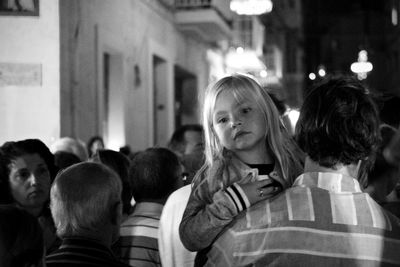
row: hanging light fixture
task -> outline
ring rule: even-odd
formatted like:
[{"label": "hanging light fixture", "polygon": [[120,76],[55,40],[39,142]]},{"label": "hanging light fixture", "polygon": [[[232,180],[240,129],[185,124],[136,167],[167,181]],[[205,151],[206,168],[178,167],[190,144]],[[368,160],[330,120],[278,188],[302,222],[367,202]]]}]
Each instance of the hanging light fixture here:
[{"label": "hanging light fixture", "polygon": [[357,62],[352,63],[350,68],[352,72],[356,73],[358,77],[359,80],[366,79],[367,77],[367,73],[373,70],[373,66],[371,62],[368,62],[368,54],[366,50],[361,50],[358,54],[358,58]]},{"label": "hanging light fixture", "polygon": [[271,0],[231,0],[230,5],[230,9],[240,15],[259,15],[265,13],[271,12],[273,7],[273,4]]}]

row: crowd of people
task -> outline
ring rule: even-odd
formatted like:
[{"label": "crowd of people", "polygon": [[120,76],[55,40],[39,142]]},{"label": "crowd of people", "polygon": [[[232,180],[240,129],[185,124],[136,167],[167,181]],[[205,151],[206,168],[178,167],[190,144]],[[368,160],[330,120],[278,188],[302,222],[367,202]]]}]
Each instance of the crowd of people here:
[{"label": "crowd of people", "polygon": [[249,75],[235,74],[223,78],[209,85],[205,92],[201,125],[185,125],[175,131],[166,147],[153,147],[131,154],[126,147],[121,152],[107,149],[101,136],[94,136],[86,144],[74,138],[64,137],[48,147],[38,138],[7,142],[0,146],[0,266],[8,267],[25,266],[261,266],[400,266],[400,200],[396,193],[400,172],[400,126],[384,123],[377,103],[364,85],[355,78],[344,76],[328,78],[309,90],[304,100],[294,135],[282,118],[283,113],[274,98]]}]

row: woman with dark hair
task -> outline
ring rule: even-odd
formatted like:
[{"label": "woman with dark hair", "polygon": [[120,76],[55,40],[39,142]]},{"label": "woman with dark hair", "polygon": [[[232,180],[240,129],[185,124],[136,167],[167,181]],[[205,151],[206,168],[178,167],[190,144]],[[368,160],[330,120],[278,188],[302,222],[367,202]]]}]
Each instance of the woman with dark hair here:
[{"label": "woman with dark hair", "polygon": [[90,138],[87,144],[87,149],[89,157],[89,158],[93,156],[95,154],[97,150],[104,149],[105,147],[103,138],[100,136],[94,136]]},{"label": "woman with dark hair", "polygon": [[37,218],[42,228],[44,236],[44,242],[46,247],[46,251],[50,252],[57,247],[58,241],[55,233],[55,229],[49,208],[49,198],[50,186],[57,172],[57,169],[54,163],[54,156],[43,142],[37,139],[28,139],[20,141],[8,142],[4,143],[0,148],[2,167],[5,171],[0,176],[0,186],[4,192],[4,196],[1,197],[1,204],[11,204],[25,210]]},{"label": "woman with dark hair", "polygon": [[106,149],[99,150],[92,156],[91,161],[104,164],[109,167],[117,173],[121,180],[122,184],[122,190],[121,197],[123,205],[123,213],[125,217],[130,214],[132,209],[131,202],[132,196],[131,189],[131,185],[128,177],[128,173],[130,164],[130,160],[126,156],[120,152],[115,151]]},{"label": "woman with dark hair", "polygon": [[0,266],[5,267],[30,266],[43,266],[44,247],[42,230],[36,218],[30,214],[28,212],[13,205],[0,205]]}]

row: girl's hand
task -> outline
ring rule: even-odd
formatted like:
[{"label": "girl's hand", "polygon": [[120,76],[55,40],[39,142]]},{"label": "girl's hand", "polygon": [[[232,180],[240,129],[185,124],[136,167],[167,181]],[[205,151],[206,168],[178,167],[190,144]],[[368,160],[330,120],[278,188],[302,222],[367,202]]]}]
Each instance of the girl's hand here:
[{"label": "girl's hand", "polygon": [[275,181],[271,179],[264,179],[266,180],[257,181],[244,184],[240,184],[240,186],[246,195],[251,205],[252,205],[262,200],[270,198],[274,196],[278,193],[282,191],[282,187]]}]

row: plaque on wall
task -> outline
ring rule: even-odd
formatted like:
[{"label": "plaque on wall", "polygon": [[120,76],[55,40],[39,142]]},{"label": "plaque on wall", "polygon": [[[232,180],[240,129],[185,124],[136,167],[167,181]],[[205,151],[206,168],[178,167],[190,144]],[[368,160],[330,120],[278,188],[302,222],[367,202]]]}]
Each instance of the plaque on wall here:
[{"label": "plaque on wall", "polygon": [[39,0],[0,0],[0,15],[13,16],[39,16]]},{"label": "plaque on wall", "polygon": [[0,63],[0,86],[42,86],[42,64],[36,63],[38,64],[32,63]]}]

